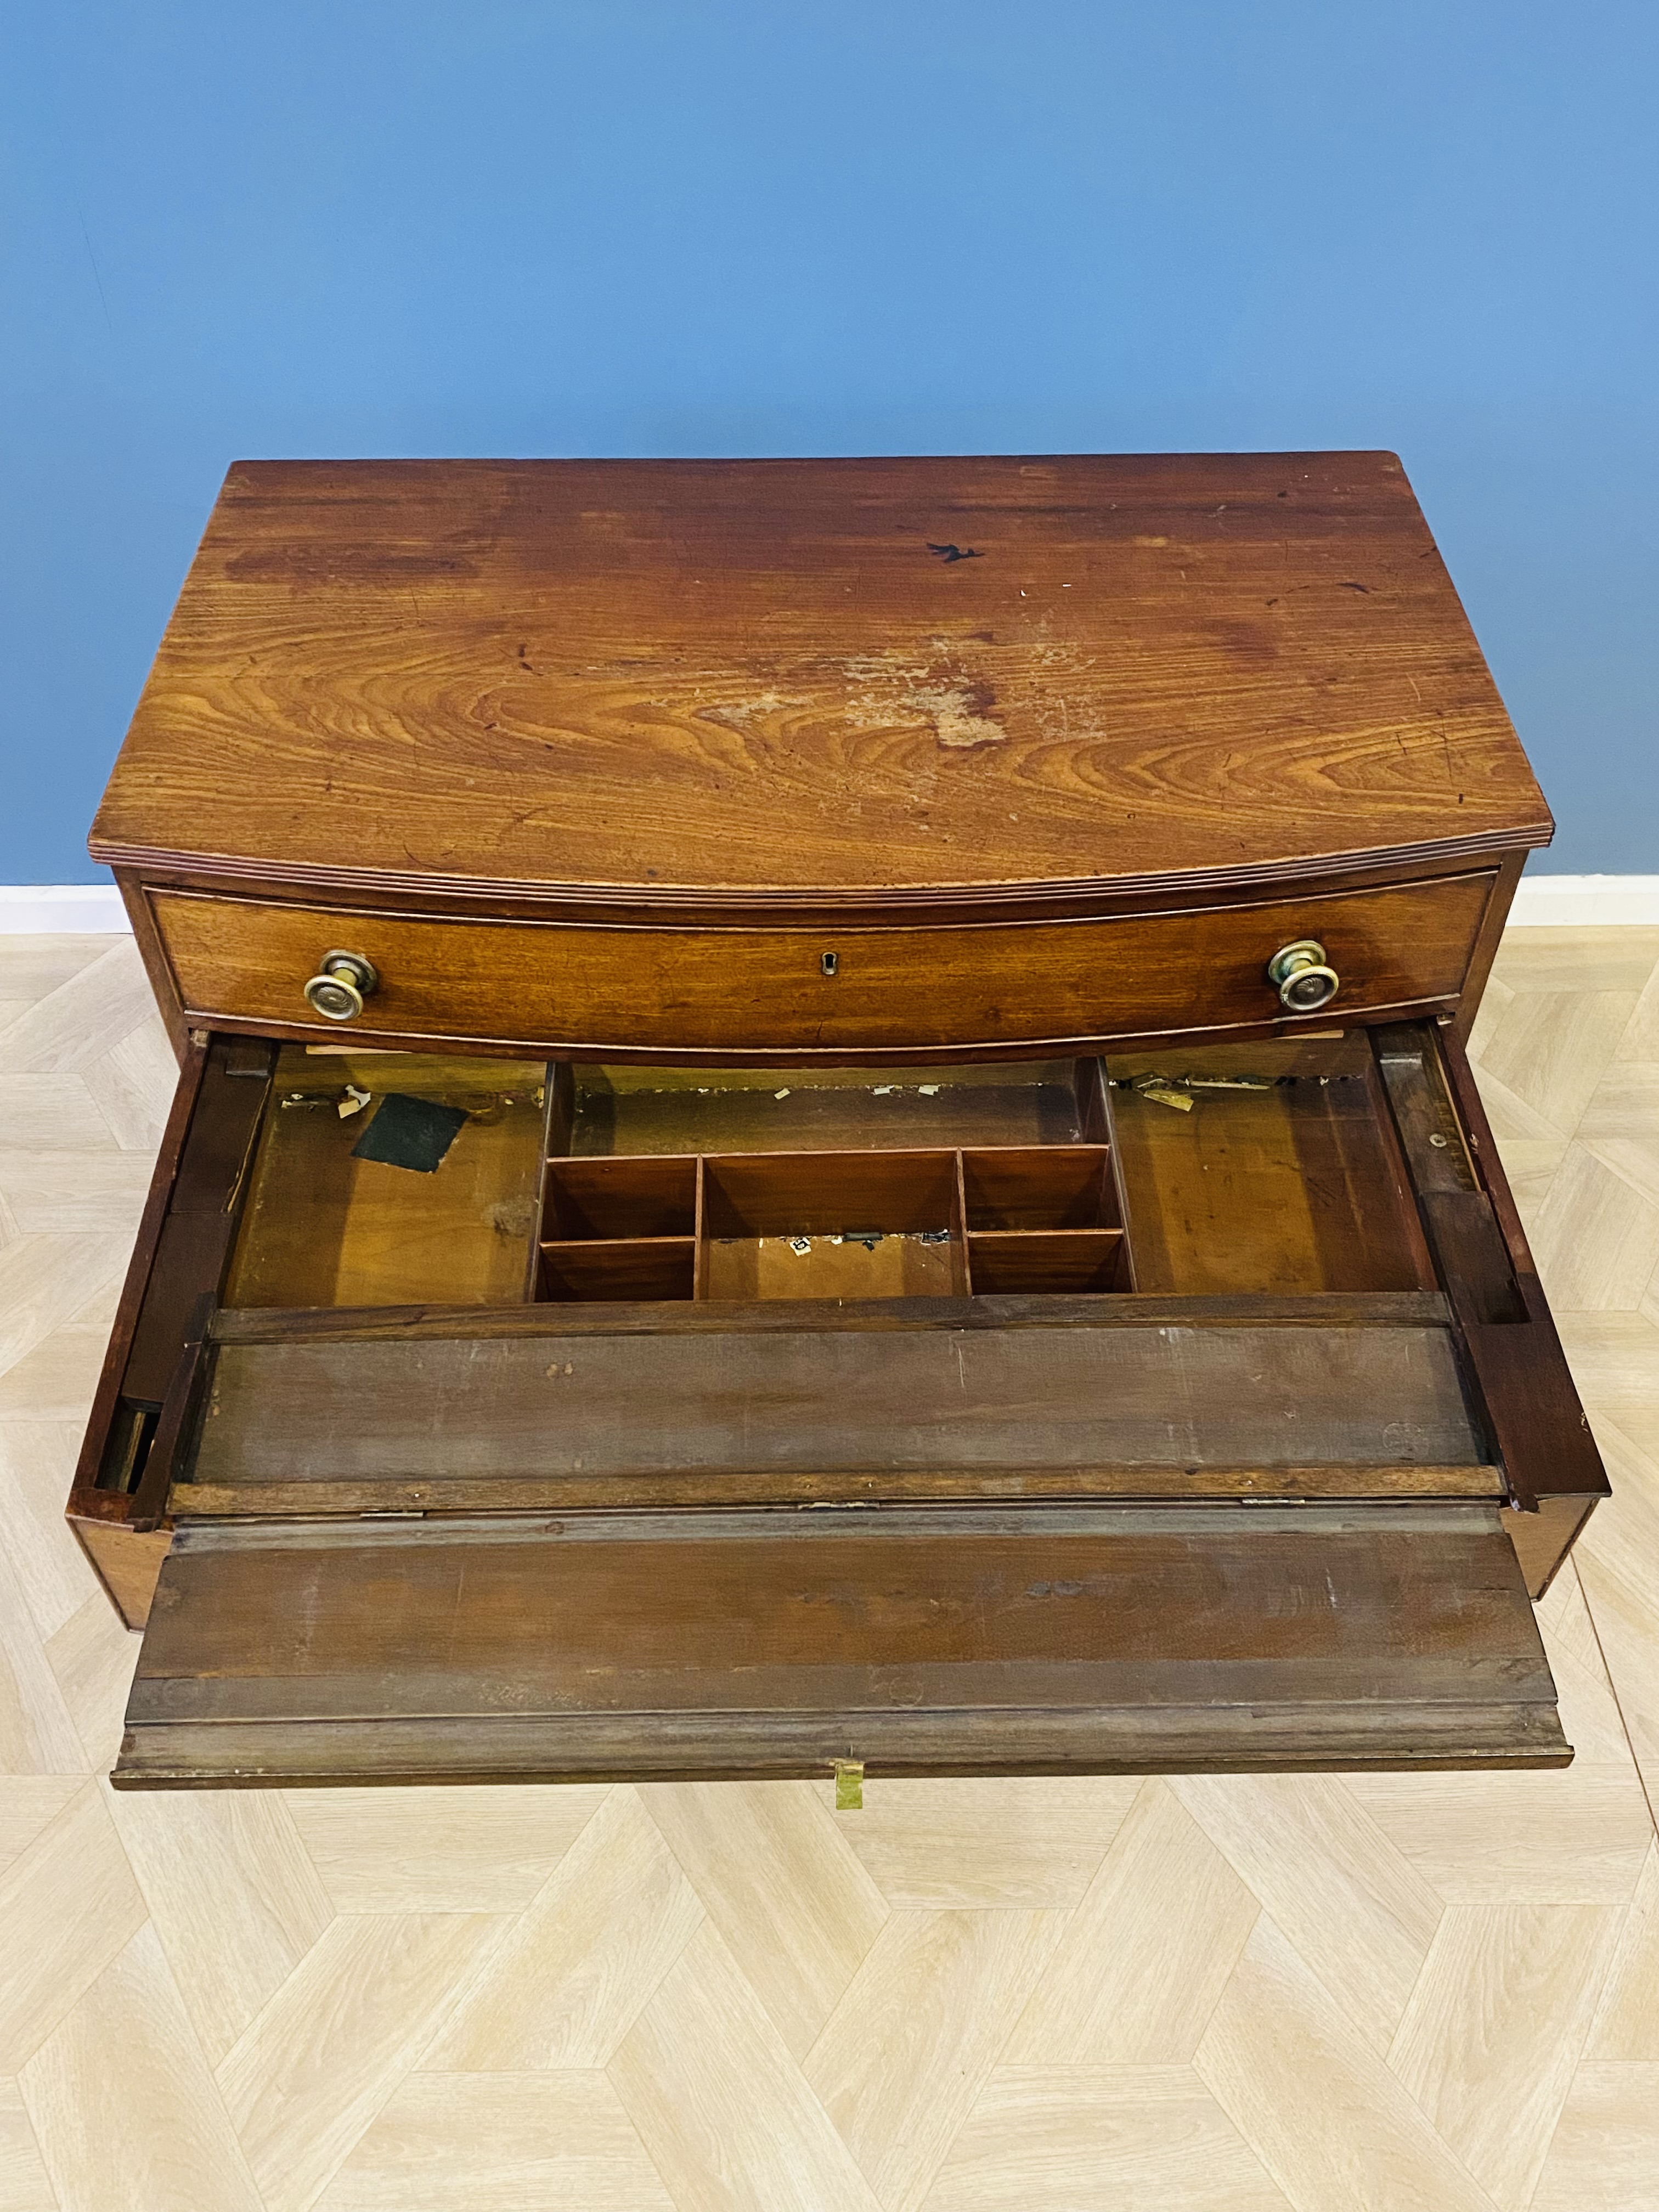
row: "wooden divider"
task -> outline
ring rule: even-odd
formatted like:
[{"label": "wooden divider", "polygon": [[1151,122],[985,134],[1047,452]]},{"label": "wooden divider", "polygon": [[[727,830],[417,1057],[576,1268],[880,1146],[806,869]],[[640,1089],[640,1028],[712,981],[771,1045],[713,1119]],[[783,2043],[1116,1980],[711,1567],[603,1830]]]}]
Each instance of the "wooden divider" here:
[{"label": "wooden divider", "polygon": [[668,1156],[554,1157],[546,1163],[538,1297],[547,1301],[970,1295],[975,1291],[1037,1293],[1107,1291],[1127,1287],[1122,1233],[1107,1144],[1039,1146]]}]

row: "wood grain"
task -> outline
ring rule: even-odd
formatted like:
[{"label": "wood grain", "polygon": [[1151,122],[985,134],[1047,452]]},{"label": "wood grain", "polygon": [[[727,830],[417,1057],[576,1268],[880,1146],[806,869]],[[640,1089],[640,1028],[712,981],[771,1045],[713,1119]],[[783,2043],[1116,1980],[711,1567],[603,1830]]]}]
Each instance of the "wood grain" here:
[{"label": "wood grain", "polygon": [[1116,1085],[1164,1055],[1158,1050],[1109,1057],[1110,1119],[1137,1286],[1142,1292],[1403,1292],[1431,1287],[1437,1279],[1416,1222],[1411,1189],[1389,1133],[1387,1111],[1365,1055],[1364,1031],[1320,1048],[1307,1042],[1282,1075],[1276,1070],[1285,1047],[1269,1053],[1249,1047],[1168,1048],[1164,1072],[1271,1084],[1260,1090],[1196,1091],[1185,1114]]},{"label": "wood grain", "polygon": [[[824,1336],[842,1332],[1083,1328],[1086,1328],[1270,1324],[1275,1327],[1443,1328],[1450,1316],[1446,1301],[1437,1291],[1411,1292],[1178,1296],[1126,1294],[1106,1299],[1091,1296],[998,1296],[956,1299],[769,1302],[747,1307],[738,1318],[744,1330],[794,1332],[809,1325]],[[652,1334],[670,1325],[674,1332],[730,1333],[733,1312],[694,1305],[677,1307],[667,1322],[660,1305],[647,1304],[620,1313],[532,1305],[470,1310],[441,1305],[293,1310],[277,1313],[222,1309],[213,1316],[210,1334],[216,1344],[237,1344],[563,1337],[568,1334]]]},{"label": "wood grain", "polygon": [[0,1776],[0,1872],[3,1872],[27,1848],[82,1787],[84,1778],[77,1774],[22,1775],[9,1773]]},{"label": "wood grain", "polygon": [[[339,1038],[338,1026],[312,1015],[302,991],[326,951],[342,939],[375,965],[381,982],[350,1028],[352,1037],[406,1047],[431,1042],[647,1060],[825,1063],[1089,1049],[1110,1038],[1170,1032],[1294,1030],[1329,1018],[1285,1016],[1265,967],[1285,942],[1317,936],[1343,973],[1343,1009],[1374,1012],[1455,1004],[1495,878],[1485,872],[1386,888],[1094,919],[885,928],[640,927],[343,910],[155,890],[150,902],[191,1020],[318,1040]],[[822,971],[827,947],[837,954],[833,978]]]},{"label": "wood grain", "polygon": [[1441,1900],[1418,1869],[1356,1803],[1354,1795],[1333,1778],[1263,1776],[1182,1778],[1170,1785],[1182,1803],[1343,2008],[1352,2027],[1384,2052],[1413,1987],[1441,1917]]},{"label": "wood grain", "polygon": [[106,2212],[262,2212],[262,2200],[228,2118],[154,1927],[143,1926],[69,2011],[25,2068],[20,2084],[62,2207],[94,2206]]},{"label": "wood grain", "polygon": [[313,1480],[421,1483],[531,1477],[784,1474],[847,1474],[1019,1468],[1066,1470],[1085,1492],[1092,1467],[1480,1466],[1446,1334],[1437,1328],[1264,1328],[956,1330],[683,1334],[670,1325],[653,1335],[383,1340],[339,1345],[296,1339],[220,1345],[190,1480],[205,1486]]},{"label": "wood grain", "polygon": [[704,1923],[658,1988],[611,2062],[608,2074],[677,2206],[684,2212],[884,2212],[881,2204],[755,1992],[712,1924]]},{"label": "wood grain", "polygon": [[[1193,1503],[1207,1498],[1277,1500],[1502,1499],[1502,1477],[1494,1467],[1432,1463],[1299,1467],[1158,1467],[1142,1463],[1090,1466],[1085,1480],[1068,1470],[982,1467],[873,1474],[763,1470],[724,1474],[703,1471],[620,1479],[608,1472],[498,1480],[305,1481],[211,1484],[178,1481],[170,1492],[171,1510],[181,1519],[402,1516],[608,1510],[625,1502],[665,1510],[788,1505],[1078,1502],[1082,1496],[1097,1501]],[[146,1617],[170,1530],[149,1565],[143,1600]]]},{"label": "wood grain", "polygon": [[459,1978],[480,1959],[502,1925],[484,1916],[404,1914],[337,1919],[310,1949],[216,2070],[220,2089],[268,2212],[304,2212],[432,2040]]},{"label": "wood grain", "polygon": [[1553,1686],[1512,1553],[1489,1506],[1219,1506],[814,1514],[807,1529],[779,1515],[615,1515],[533,1529],[508,1523],[198,1525],[181,1532],[166,1565],[134,1686],[118,1781],[125,1783],[570,1777],[823,1774],[837,1756],[864,1756],[876,1771],[1119,1771],[1145,1766],[1563,1759]]},{"label": "wood grain", "polygon": [[514,1925],[484,1960],[423,2063],[436,2069],[480,2073],[599,2068],[607,2063],[653,1990],[672,1967],[705,1917],[698,1896],[631,1789],[622,1789],[606,1797]]},{"label": "wood grain", "polygon": [[60,2212],[59,2201],[46,2170],[23,2097],[15,2079],[0,2078],[0,2204],[6,2212]]},{"label": "wood grain", "polygon": [[0,1515],[8,1531],[8,1547],[27,1608],[42,1636],[50,1637],[70,1618],[97,1584],[84,1559],[63,1541],[62,1501],[80,1441],[74,1422],[0,1416]]},{"label": "wood grain", "polygon": [[1189,2061],[1258,1916],[1259,1904],[1164,1782],[1145,1783],[1047,1965],[1006,2045],[1009,2063],[1048,2067],[1167,2063]]},{"label": "wood grain", "polygon": [[[156,1527],[161,1498],[139,1498],[143,1460],[134,1455],[129,1488],[98,1487],[120,1456],[120,1439],[147,1419],[141,1407],[160,1407],[181,1355],[187,1324],[204,1292],[217,1291],[235,1223],[234,1203],[265,1094],[262,1079],[228,1077],[228,1043],[210,1048],[204,1037],[187,1048],[170,1105],[92,1404],[66,1510],[88,1555],[127,1626],[143,1626],[167,1539]],[[240,1048],[252,1066],[272,1057],[266,1047]]]},{"label": "wood grain", "polygon": [[1520,1898],[1540,1904],[1622,1905],[1633,1895],[1651,1835],[1651,1818],[1632,1778],[1628,1754],[1617,1764],[1590,1759],[1581,1745],[1572,1766],[1563,1773],[1532,1778],[1533,1786],[1518,1790],[1510,1777],[1423,1776],[1407,1790],[1383,1775],[1356,1777],[1346,1786],[1374,1823],[1411,1862],[1424,1882],[1449,1904],[1498,1904]]},{"label": "wood grain", "polygon": [[[1482,1407],[1485,1427],[1504,1465],[1514,1505],[1530,1514],[1547,1498],[1607,1495],[1606,1474],[1532,1261],[1466,1058],[1455,1037],[1443,1047],[1423,1024],[1372,1031],[1378,1063],[1464,1355]],[[1540,1589],[1582,1524],[1581,1515],[1552,1520],[1563,1541],[1556,1562],[1542,1558]],[[1525,1549],[1547,1550],[1530,1530]]]},{"label": "wood grain", "polygon": [[[240,1233],[224,1291],[227,1303],[257,1309],[403,1303],[432,1296],[457,1305],[506,1304],[519,1295],[526,1277],[542,1153],[544,1065],[445,1055],[312,1055],[292,1047],[279,1054],[272,1093],[278,1102],[265,1119],[248,1176]],[[444,1157],[441,1171],[426,1175],[355,1156],[354,1150],[390,1092],[448,1106],[468,1115]],[[368,1095],[362,1113],[342,1120],[337,1109],[349,1084]]]},{"label": "wood grain", "polygon": [[0,1551],[0,1774],[42,1774],[85,1771],[86,1756],[61,1687],[44,1651],[19,1580],[8,1559]]},{"label": "wood grain", "polygon": [[1140,1785],[1133,1778],[1087,1778],[878,1780],[867,1784],[859,1817],[842,1816],[836,1826],[878,1888],[895,1907],[918,1910],[1068,1907],[1077,1905],[1133,1802]]},{"label": "wood grain", "polygon": [[1650,1844],[1640,1881],[1620,1934],[1620,1941],[1588,2046],[1592,2059],[1659,2063],[1659,1838]]},{"label": "wood grain", "polygon": [[609,2081],[602,2073],[466,2075],[421,2070],[392,2095],[317,2203],[317,2212],[542,2212],[543,2208],[570,2208],[570,2212],[675,2212],[672,2200]]},{"label": "wood grain", "polygon": [[856,1855],[853,1827],[828,1811],[818,1786],[800,1781],[728,1784],[688,1783],[648,1785],[641,1795],[663,1836],[689,1873],[737,1963],[760,1994],[774,2022],[794,2056],[804,2057],[838,2003],[888,1917],[888,1904]]},{"label": "wood grain", "polygon": [[950,2146],[994,2065],[1006,2035],[1066,1922],[1061,1911],[1006,1909],[993,1911],[896,1912],[888,1920],[804,2063],[805,2074],[888,2212],[917,2212]]},{"label": "wood grain", "polygon": [[1578,2067],[1534,2197],[1534,2212],[1648,2212],[1659,2166],[1659,2062],[1587,2064]]},{"label": "wood grain", "polygon": [[283,1800],[329,1897],[340,1912],[507,1912],[526,1907],[604,1801],[603,1789],[573,1786],[555,1793],[499,1785],[489,1789],[295,1791]]},{"label": "wood grain", "polygon": [[1326,2212],[1400,2212],[1403,2206],[1433,2208],[1433,2212],[1491,2212],[1491,2202],[1407,2093],[1270,1919],[1262,1916],[1200,2043],[1194,2063],[1209,2089],[1292,2204]]},{"label": "wood grain", "polygon": [[283,1799],[276,1793],[198,1795],[177,1810],[156,1796],[129,1793],[113,1800],[112,1815],[156,1927],[164,1936],[175,1980],[210,2065],[216,2064],[333,1919],[335,1911]]},{"label": "wood grain", "polygon": [[1622,1917],[1606,1907],[1516,1905],[1451,1907],[1446,1911],[1389,2054],[1389,2066],[1503,2212],[1523,2212],[1532,2196],[1583,2045]]},{"label": "wood grain", "polygon": [[1356,453],[740,462],[240,462],[232,466],[134,720],[90,841],[98,860],[264,880],[535,896],[732,910],[830,896],[854,905],[925,904],[943,889],[1281,878],[1331,860],[1494,851],[1547,842],[1550,820],[1397,459]]},{"label": "wood grain", "polygon": [[97,1786],[87,1784],[0,1877],[0,2075],[17,2071],[144,1922],[144,1904]]},{"label": "wood grain", "polygon": [[1102,2206],[1158,2206],[1160,2212],[1288,2212],[1290,2201],[1271,2180],[1192,2068],[1171,2065],[1125,2066],[1108,2069],[1004,2065],[996,2068],[945,2161],[927,2202],[927,2212],[1029,2212],[1037,2187],[1044,2212],[1099,2212]]}]

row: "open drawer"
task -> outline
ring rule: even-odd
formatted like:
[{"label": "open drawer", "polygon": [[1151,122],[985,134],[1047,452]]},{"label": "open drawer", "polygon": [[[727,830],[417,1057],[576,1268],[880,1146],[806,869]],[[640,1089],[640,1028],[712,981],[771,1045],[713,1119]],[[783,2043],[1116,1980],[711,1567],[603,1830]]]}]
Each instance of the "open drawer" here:
[{"label": "open drawer", "polygon": [[1432,1026],[1413,1025],[1118,1059],[929,1069],[696,1072],[345,1052],[209,1039],[187,1066],[70,1509],[128,1620],[149,1622],[116,1780],[131,1786],[614,1774],[803,1774],[843,1757],[910,1772],[1558,1762],[1567,1756],[1530,1607],[1605,1485],[1462,1061]]}]

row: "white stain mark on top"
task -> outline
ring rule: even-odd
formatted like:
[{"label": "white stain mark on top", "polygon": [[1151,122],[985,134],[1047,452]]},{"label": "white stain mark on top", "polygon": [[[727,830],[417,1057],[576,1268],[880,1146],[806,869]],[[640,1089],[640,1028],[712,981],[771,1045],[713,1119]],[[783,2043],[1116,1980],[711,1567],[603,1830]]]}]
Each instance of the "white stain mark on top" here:
[{"label": "white stain mark on top", "polygon": [[939,744],[949,749],[965,749],[1006,741],[1006,732],[990,713],[994,696],[989,686],[963,669],[961,650],[951,639],[929,639],[927,656],[891,649],[881,654],[854,656],[842,664],[843,674],[852,686],[843,712],[854,728],[884,728],[905,720],[930,720]]},{"label": "white stain mark on top", "polygon": [[977,703],[972,693],[963,687],[941,685],[915,688],[902,696],[902,706],[933,720],[939,744],[949,748],[967,748],[1006,740],[1006,732],[999,723],[977,710]]}]

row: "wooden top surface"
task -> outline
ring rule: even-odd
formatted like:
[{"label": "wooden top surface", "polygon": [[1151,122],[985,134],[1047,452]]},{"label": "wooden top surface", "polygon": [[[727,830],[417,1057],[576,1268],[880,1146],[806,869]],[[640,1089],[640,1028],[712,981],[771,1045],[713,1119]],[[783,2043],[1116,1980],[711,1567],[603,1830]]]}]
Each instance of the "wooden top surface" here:
[{"label": "wooden top surface", "polygon": [[89,844],[95,859],[157,870],[368,890],[427,890],[714,914],[830,905],[856,910],[1269,880],[1545,843],[1549,815],[1398,459],[1386,453],[1279,455],[773,461],[236,463],[229,471],[118,761]]}]

